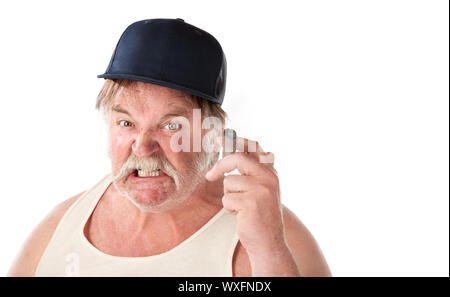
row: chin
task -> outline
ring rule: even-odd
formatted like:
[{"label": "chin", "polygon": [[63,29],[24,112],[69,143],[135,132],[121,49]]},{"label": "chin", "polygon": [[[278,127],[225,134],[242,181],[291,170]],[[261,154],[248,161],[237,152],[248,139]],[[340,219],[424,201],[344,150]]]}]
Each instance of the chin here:
[{"label": "chin", "polygon": [[159,213],[167,211],[171,209],[178,204],[182,200],[180,196],[172,189],[171,190],[152,187],[136,189],[120,189],[122,187],[118,187],[119,193],[135,205],[140,211],[148,213]]},{"label": "chin", "polygon": [[133,203],[140,211],[147,213],[161,213],[169,210],[179,203],[179,200],[173,198],[166,195],[151,195],[147,196],[139,195],[134,195],[126,195],[127,199]]},{"label": "chin", "polygon": [[150,206],[155,205],[155,206],[163,203],[168,200],[168,195],[167,193],[163,193],[157,190],[151,189],[148,189],[144,190],[133,190],[129,191],[129,195],[132,197],[135,202],[143,205],[147,205]]},{"label": "chin", "polygon": [[196,183],[192,181],[189,183],[182,183],[180,190],[174,183],[165,181],[157,184],[149,183],[134,183],[130,182],[126,179],[121,179],[114,182],[113,183],[116,190],[124,197],[125,197],[141,211],[148,213],[159,213],[166,212],[178,207],[183,201],[185,201],[194,190]]}]

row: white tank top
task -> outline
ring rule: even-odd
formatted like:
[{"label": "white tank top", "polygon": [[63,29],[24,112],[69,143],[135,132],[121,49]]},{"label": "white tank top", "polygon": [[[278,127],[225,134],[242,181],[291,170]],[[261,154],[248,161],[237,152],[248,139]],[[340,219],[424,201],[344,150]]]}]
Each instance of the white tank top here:
[{"label": "white tank top", "polygon": [[109,255],[100,251],[89,242],[85,236],[83,231],[86,223],[98,202],[112,181],[112,176],[108,175],[74,202],[61,219],[36,269],[35,276],[179,276],[183,277],[208,276],[214,277],[225,276],[232,276],[232,259],[238,239],[236,228],[236,217],[226,212],[223,208],[202,227],[184,241],[172,249],[160,254],[144,257],[122,257]]}]

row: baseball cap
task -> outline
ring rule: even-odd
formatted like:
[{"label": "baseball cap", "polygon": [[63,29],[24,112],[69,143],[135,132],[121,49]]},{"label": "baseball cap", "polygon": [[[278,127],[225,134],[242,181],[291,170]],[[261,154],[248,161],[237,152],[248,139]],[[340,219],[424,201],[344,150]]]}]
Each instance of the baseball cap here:
[{"label": "baseball cap", "polygon": [[224,99],[226,83],[226,58],[221,46],[217,40],[209,33],[190,24],[179,18],[175,19],[148,19],[135,22],[128,26],[122,34],[117,44],[105,73],[98,75],[97,78],[114,79],[126,79],[155,84],[175,89],[221,104]]}]

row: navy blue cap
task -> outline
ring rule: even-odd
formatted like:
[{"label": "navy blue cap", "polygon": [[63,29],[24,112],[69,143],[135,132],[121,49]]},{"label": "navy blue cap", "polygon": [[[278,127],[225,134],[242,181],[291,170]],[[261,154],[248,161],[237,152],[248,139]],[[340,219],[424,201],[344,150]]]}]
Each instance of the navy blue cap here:
[{"label": "navy blue cap", "polygon": [[225,55],[218,41],[210,34],[196,27],[185,22],[181,19],[147,19],[130,24],[122,34],[117,44],[105,73],[96,77],[102,78],[135,80],[175,89],[221,104],[224,98],[226,83],[226,60]]}]

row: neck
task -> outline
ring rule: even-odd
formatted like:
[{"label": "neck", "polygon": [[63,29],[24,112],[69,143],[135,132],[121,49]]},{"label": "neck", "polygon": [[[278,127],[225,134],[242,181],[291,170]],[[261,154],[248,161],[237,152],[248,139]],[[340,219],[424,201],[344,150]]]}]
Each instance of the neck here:
[{"label": "neck", "polygon": [[157,213],[150,213],[144,212],[139,209],[125,197],[118,193],[114,186],[110,185],[104,195],[103,209],[107,210],[108,214],[124,232],[138,236],[142,233],[149,237],[149,230],[160,241],[162,237],[169,244],[176,244],[182,241],[191,234],[197,230],[216,214],[223,207],[221,200],[223,193],[223,179],[213,182],[206,181],[198,185],[192,194],[183,201],[166,211]]}]

